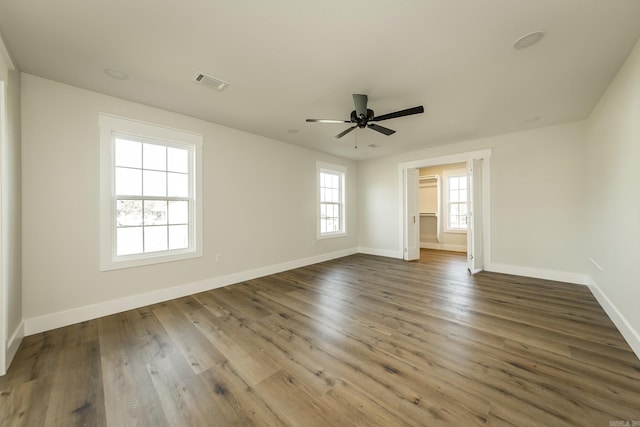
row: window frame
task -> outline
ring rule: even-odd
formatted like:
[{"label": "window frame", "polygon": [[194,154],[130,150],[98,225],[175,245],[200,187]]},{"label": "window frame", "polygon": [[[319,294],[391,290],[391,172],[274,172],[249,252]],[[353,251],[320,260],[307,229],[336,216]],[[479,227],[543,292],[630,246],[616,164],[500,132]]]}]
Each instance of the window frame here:
[{"label": "window frame", "polygon": [[[452,169],[443,171],[444,191],[443,193],[444,199],[443,203],[444,211],[443,219],[444,217],[444,232],[453,233],[465,234],[468,232],[469,204],[469,193],[468,176],[467,169]],[[460,203],[458,202],[450,202],[450,178],[454,178],[457,177],[464,177],[467,181],[467,195],[465,203],[467,207],[467,216],[466,214],[467,221],[465,224],[467,228],[454,228],[450,227],[450,203]]]},{"label": "window frame", "polygon": [[[346,194],[347,172],[347,168],[340,165],[323,162],[318,161],[316,165],[316,179],[317,201],[317,239],[328,239],[338,237],[342,237],[347,235],[346,219]],[[331,232],[322,232],[322,220],[321,211],[323,202],[321,198],[321,174],[325,173],[339,176],[340,185],[339,194],[340,230]]]},{"label": "window frame", "polygon": [[[202,157],[203,135],[107,114],[99,113],[100,151],[100,271],[106,271],[202,257]],[[115,137],[123,137],[168,147],[188,149],[190,153],[189,169],[189,248],[170,250],[117,256],[116,251],[116,206],[118,198],[115,192]],[[141,201],[148,196],[140,196]]]}]

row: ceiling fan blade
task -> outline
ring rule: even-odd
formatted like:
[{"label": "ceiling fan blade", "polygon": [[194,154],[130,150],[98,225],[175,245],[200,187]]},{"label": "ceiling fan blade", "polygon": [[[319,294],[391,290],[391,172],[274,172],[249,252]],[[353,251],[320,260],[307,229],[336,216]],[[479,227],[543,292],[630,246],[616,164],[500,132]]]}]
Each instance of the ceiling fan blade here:
[{"label": "ceiling fan blade", "polygon": [[327,123],[351,123],[351,121],[342,120],[322,119],[306,119],[306,122],[310,122]]},{"label": "ceiling fan blade", "polygon": [[378,125],[374,124],[369,124],[367,127],[371,129],[379,132],[384,134],[388,136],[393,134],[397,131]]},{"label": "ceiling fan blade", "polygon": [[375,117],[369,121],[381,121],[400,117],[417,114],[424,112],[424,107],[422,106],[415,107],[390,113]]},{"label": "ceiling fan blade", "polygon": [[339,139],[341,138],[350,132],[357,128],[357,126],[352,126],[334,137],[334,139]]},{"label": "ceiling fan blade", "polygon": [[368,99],[367,95],[359,94],[352,94],[355,107],[355,109],[357,117],[367,117],[367,105]]}]

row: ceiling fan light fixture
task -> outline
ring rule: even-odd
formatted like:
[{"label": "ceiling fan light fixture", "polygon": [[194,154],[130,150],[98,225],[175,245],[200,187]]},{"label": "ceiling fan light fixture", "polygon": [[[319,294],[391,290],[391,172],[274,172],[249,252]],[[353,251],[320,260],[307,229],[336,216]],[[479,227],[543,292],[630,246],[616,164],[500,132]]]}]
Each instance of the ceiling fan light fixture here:
[{"label": "ceiling fan light fixture", "polygon": [[377,117],[372,109],[367,108],[368,96],[363,94],[352,94],[355,108],[350,115],[350,120],[340,121],[342,120],[314,119],[306,119],[307,122],[326,123],[352,123],[354,125],[335,136],[334,139],[339,139],[355,129],[359,128],[363,129],[366,128],[374,130],[387,136],[393,135],[396,131],[371,122],[377,122],[406,116],[423,113],[425,107],[419,106],[386,114]]},{"label": "ceiling fan light fixture", "polygon": [[539,42],[544,38],[545,34],[543,31],[536,31],[524,35],[517,39],[513,44],[513,48],[518,50],[527,48]]}]

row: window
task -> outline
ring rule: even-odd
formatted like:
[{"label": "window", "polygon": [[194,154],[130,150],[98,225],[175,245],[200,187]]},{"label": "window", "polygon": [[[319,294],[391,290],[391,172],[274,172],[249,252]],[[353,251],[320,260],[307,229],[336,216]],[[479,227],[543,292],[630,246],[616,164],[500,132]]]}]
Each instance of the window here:
[{"label": "window", "polygon": [[346,235],[345,216],[345,187],[346,167],[318,162],[317,166],[318,178],[318,238],[326,238]]},{"label": "window", "polygon": [[101,135],[101,270],[108,270],[196,257],[202,254],[201,245],[200,160],[203,136],[195,134],[101,114],[99,120]]},{"label": "window", "polygon": [[467,232],[467,223],[468,207],[467,174],[465,169],[459,169],[457,170],[448,170],[443,173],[445,185],[445,216],[446,220],[445,225],[445,231],[450,232]]}]

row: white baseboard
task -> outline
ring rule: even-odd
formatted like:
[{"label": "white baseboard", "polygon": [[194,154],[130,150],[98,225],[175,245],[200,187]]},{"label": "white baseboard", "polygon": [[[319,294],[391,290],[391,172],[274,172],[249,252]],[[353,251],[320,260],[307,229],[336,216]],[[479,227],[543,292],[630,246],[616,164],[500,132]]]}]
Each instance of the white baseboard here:
[{"label": "white baseboard", "polygon": [[30,335],[89,320],[178,298],[273,274],[354,254],[359,251],[355,248],[344,250],[291,261],[273,265],[185,284],[137,295],[122,298],[31,318],[25,319],[23,335]]},{"label": "white baseboard", "polygon": [[635,354],[640,360],[640,332],[635,330],[613,303],[603,292],[594,280],[589,275],[587,282],[587,284],[595,297],[627,342]]},{"label": "white baseboard", "polygon": [[402,251],[394,250],[390,250],[370,248],[360,247],[358,249],[358,253],[373,255],[392,258],[402,259],[403,255]]},{"label": "white baseboard", "polygon": [[421,242],[420,245],[421,248],[430,249],[449,251],[462,252],[467,252],[467,246],[463,245],[445,244],[441,243]]},{"label": "white baseboard", "polygon": [[544,269],[497,263],[488,263],[484,266],[486,271],[530,277],[556,281],[583,285],[587,285],[587,280],[588,276],[584,274],[561,271]]}]

